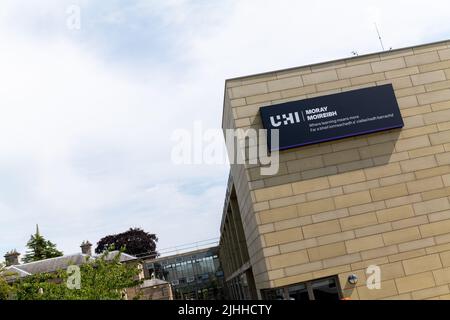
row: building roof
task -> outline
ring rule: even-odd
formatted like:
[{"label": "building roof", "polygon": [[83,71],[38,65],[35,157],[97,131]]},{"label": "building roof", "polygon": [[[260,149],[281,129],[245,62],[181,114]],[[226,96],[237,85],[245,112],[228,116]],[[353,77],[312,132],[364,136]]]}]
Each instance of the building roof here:
[{"label": "building roof", "polygon": [[141,288],[143,288],[157,286],[170,284],[167,281],[155,278],[150,279],[144,280],[145,281],[141,284]]},{"label": "building roof", "polygon": [[[120,262],[127,262],[135,260],[139,259],[138,258],[129,254],[123,253],[121,253],[120,256]],[[107,256],[106,255],[106,260],[112,260],[116,256],[119,251],[115,250],[117,251],[113,251],[109,252]]]},{"label": "building roof", "polygon": [[[95,260],[101,256],[91,256],[81,253],[76,253],[78,254],[67,255],[33,262],[10,266],[4,269],[7,274],[7,279],[12,280],[18,277],[21,278],[32,275],[42,273],[50,273],[67,269],[71,265],[81,265],[85,263],[89,260]],[[124,253],[120,253],[120,262],[127,262],[137,260],[137,258],[131,255]],[[106,256],[106,260],[113,260],[115,256],[120,252],[118,251],[111,251]]]},{"label": "building roof", "polygon": [[90,257],[87,255],[81,253],[77,254],[69,255],[47,259],[39,261],[22,264],[13,266],[15,269],[19,269],[29,274],[33,274],[54,272],[58,270],[62,270],[66,269],[70,265],[80,265],[86,262]]},{"label": "building roof", "polygon": [[411,49],[424,47],[437,45],[445,43],[450,42],[450,39],[443,39],[443,40],[425,43],[403,47],[381,51],[372,52],[365,54],[341,58],[325,61],[293,67],[276,70],[274,70],[253,74],[241,76],[234,77],[226,79],[226,83],[227,82],[268,75],[275,73],[292,71],[298,69],[321,66],[323,65],[334,64],[338,62],[347,61],[352,61],[360,59],[364,59],[371,56],[376,55],[392,55],[397,53],[401,51],[405,51]]},{"label": "building roof", "polygon": [[192,255],[207,253],[215,253],[218,251],[218,247],[219,246],[216,245],[208,247],[205,248],[197,249],[190,251],[170,255],[156,258],[149,258],[145,260],[148,262],[153,262],[151,263],[159,262],[167,260],[180,258],[194,256]]},{"label": "building roof", "polygon": [[20,269],[15,266],[11,266],[6,268],[5,269],[2,273],[2,276],[3,274],[5,280],[8,282],[14,281],[17,277],[22,278],[28,276],[32,275],[31,274],[25,271]]}]

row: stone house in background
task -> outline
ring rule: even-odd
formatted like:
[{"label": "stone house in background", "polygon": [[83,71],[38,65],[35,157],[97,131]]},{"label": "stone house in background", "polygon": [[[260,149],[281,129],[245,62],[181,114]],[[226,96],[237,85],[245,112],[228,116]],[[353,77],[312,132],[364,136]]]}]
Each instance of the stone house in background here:
[{"label": "stone house in background", "polygon": [[[92,256],[92,244],[88,241],[84,241],[81,245],[81,252],[73,254],[27,263],[20,264],[20,254],[15,250],[9,252],[4,255],[6,264],[5,273],[5,278],[10,284],[21,278],[43,273],[53,273],[58,271],[67,270],[68,266],[75,265],[79,266],[86,263],[90,259],[95,259],[99,256]],[[140,299],[145,300],[152,299],[152,297],[157,297],[157,299],[172,299],[171,288],[167,281],[165,287],[163,283],[155,283],[148,280],[144,280],[144,274],[141,260],[134,256],[125,253],[119,253],[119,251],[111,251],[106,258],[108,260],[113,260],[117,254],[120,254],[120,262],[126,264],[137,264],[140,271],[137,279],[143,282],[137,287],[131,288],[127,288],[125,293],[126,299],[132,299],[139,295]],[[164,294],[159,293],[164,286]]]}]

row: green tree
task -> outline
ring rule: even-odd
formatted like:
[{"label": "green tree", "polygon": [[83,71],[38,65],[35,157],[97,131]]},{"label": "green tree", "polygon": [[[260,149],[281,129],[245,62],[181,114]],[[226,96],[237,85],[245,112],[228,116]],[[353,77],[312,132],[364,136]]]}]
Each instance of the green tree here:
[{"label": "green tree", "polygon": [[11,288],[6,281],[5,276],[6,276],[6,272],[5,267],[3,264],[0,264],[0,300],[5,300],[8,298],[11,291]]},{"label": "green tree", "polygon": [[85,264],[80,265],[81,285],[80,289],[72,289],[68,288],[67,283],[68,279],[73,276],[62,270],[51,274],[40,274],[24,278],[15,283],[14,290],[17,299],[22,300],[119,300],[124,299],[125,289],[137,286],[140,282],[138,276],[140,271],[136,263],[126,264],[120,262],[120,253],[114,255],[110,253],[106,252],[96,259],[88,259]]},{"label": "green tree", "polygon": [[33,235],[31,237],[27,244],[28,249],[23,260],[25,263],[42,260],[50,258],[62,256],[64,254],[57,249],[55,244],[50,241],[45,239],[39,232],[39,228],[40,227],[36,226],[36,233]]}]

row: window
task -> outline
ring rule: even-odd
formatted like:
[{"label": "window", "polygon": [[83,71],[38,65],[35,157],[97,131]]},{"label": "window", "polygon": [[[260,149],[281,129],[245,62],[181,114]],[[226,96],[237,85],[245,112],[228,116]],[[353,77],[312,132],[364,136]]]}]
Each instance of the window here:
[{"label": "window", "polygon": [[294,286],[286,288],[288,289],[289,299],[292,300],[309,300],[309,295],[308,290],[306,284],[301,284]]},{"label": "window", "polygon": [[283,295],[284,297],[284,289],[271,289],[269,290],[264,290],[263,292],[263,296],[265,300],[284,300]]},{"label": "window", "polygon": [[312,292],[315,300],[338,300],[339,298],[339,294],[335,278],[326,278],[328,279],[319,280],[311,283]]},{"label": "window", "polygon": [[209,274],[205,273],[207,274],[203,274],[202,277],[203,280],[208,280],[209,278]]},{"label": "window", "polygon": [[336,276],[322,279],[314,280],[281,288],[264,290],[261,292],[265,300],[277,300],[281,299],[288,300],[340,300],[340,293],[338,279]]}]

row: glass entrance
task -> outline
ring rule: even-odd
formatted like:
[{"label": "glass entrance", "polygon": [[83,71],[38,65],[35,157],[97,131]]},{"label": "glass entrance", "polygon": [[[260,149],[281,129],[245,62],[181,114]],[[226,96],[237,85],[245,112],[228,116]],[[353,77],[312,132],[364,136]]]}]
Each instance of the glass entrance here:
[{"label": "glass entrance", "polygon": [[327,278],[314,280],[281,288],[264,290],[262,292],[264,299],[269,300],[277,299],[290,300],[340,300],[340,293],[338,281],[338,278],[335,276]]}]

